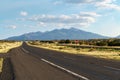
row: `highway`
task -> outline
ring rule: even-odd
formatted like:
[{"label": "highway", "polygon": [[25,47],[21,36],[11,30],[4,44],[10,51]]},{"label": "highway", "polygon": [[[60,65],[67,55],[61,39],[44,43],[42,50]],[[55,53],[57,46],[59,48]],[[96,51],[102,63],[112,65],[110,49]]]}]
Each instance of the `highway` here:
[{"label": "highway", "polygon": [[77,55],[69,54],[63,52],[59,52],[45,49],[28,46],[25,42],[21,47],[17,48],[16,48],[10,51],[10,56],[14,71],[15,80],[120,80],[120,62],[114,61],[109,60],[99,59],[93,57],[81,55]]}]

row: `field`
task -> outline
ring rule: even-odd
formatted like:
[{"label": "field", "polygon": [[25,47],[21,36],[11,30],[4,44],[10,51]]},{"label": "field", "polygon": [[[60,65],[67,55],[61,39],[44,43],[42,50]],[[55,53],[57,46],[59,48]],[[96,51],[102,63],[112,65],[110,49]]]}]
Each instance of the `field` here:
[{"label": "field", "polygon": [[53,43],[49,44],[51,43],[43,43],[37,42],[34,44],[29,43],[29,45],[30,45],[42,48],[50,49],[58,51],[65,52],[73,54],[76,54],[87,55],[99,58],[109,59],[114,60],[120,61],[120,51],[119,50],[109,49],[102,49],[88,48],[76,48],[65,46],[58,46],[58,44]]},{"label": "field", "polygon": [[[23,43],[21,42],[9,41],[0,41],[0,54],[6,53],[11,49],[19,46]],[[1,72],[3,60],[3,58],[0,58],[0,72]]]}]

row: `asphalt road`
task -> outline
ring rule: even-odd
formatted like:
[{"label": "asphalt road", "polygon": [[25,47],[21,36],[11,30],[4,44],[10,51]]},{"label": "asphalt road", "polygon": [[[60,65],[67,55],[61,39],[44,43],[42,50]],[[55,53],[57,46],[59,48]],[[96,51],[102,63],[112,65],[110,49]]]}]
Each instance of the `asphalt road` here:
[{"label": "asphalt road", "polygon": [[32,47],[25,44],[27,43],[22,43],[24,44],[20,47],[12,50],[10,53],[11,63],[12,61],[15,76],[15,80],[120,80],[120,62],[117,62],[109,60],[99,59],[88,56],[80,55],[76,55],[68,54],[60,52],[49,50],[40,48]]},{"label": "asphalt road", "polygon": [[21,49],[23,48],[17,48],[13,50],[11,56],[10,54],[12,65],[13,63],[14,73],[15,80],[79,80],[75,77],[71,76],[71,75],[64,72],[54,67],[53,67],[50,65],[44,62],[39,58],[37,58],[33,56],[28,53],[24,52],[25,51]]}]

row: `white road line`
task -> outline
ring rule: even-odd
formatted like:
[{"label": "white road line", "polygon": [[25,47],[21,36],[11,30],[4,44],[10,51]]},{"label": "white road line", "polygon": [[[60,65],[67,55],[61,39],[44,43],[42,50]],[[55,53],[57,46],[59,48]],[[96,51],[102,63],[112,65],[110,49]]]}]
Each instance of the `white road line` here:
[{"label": "white road line", "polygon": [[110,69],[112,69],[118,71],[120,71],[120,69],[107,66],[103,66]]},{"label": "white road line", "polygon": [[71,74],[79,78],[81,78],[85,80],[91,80],[83,76],[69,70],[55,64],[42,58],[41,60],[49,64],[62,70],[69,73],[70,74]]},{"label": "white road line", "polygon": [[22,49],[23,51],[27,53],[29,53],[29,51],[28,51],[23,48]]}]

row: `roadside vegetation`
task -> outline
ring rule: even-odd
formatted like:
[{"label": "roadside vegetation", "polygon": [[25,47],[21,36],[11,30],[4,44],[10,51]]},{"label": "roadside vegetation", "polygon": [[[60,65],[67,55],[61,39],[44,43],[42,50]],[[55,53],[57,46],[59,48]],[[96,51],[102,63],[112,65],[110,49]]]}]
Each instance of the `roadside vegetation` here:
[{"label": "roadside vegetation", "polygon": [[93,39],[91,40],[61,40],[57,41],[59,40],[49,41],[28,41],[27,43],[32,46],[43,48],[54,50],[58,51],[65,52],[73,54],[76,54],[87,55],[99,58],[101,58],[115,60],[120,61],[120,40],[118,39]]},{"label": "roadside vegetation", "polygon": [[19,46],[23,43],[22,42],[16,41],[0,41],[0,53],[6,53],[11,49]]},{"label": "roadside vegetation", "polygon": [[0,71],[1,73],[2,69],[3,58],[0,58]]},{"label": "roadside vegetation", "polygon": [[[0,54],[6,53],[11,49],[17,47],[19,47],[22,43],[23,42],[15,41],[9,41],[1,40],[0,43]],[[3,58],[0,58],[0,73],[2,70]]]}]

